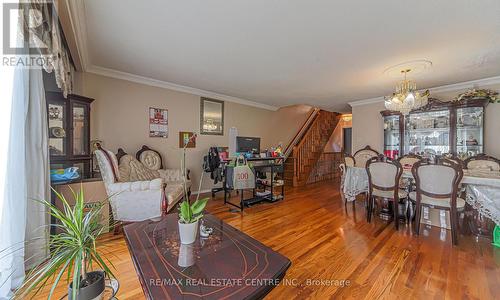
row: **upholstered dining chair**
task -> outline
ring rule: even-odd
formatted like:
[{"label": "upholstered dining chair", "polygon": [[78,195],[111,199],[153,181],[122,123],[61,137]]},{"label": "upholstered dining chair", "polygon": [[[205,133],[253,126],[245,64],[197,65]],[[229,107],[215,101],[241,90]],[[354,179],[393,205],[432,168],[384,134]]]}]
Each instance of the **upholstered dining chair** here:
[{"label": "upholstered dining chair", "polygon": [[413,175],[416,181],[416,191],[409,194],[410,199],[416,203],[415,224],[415,232],[419,236],[420,228],[421,211],[423,206],[449,211],[451,224],[452,242],[455,246],[458,242],[458,212],[463,211],[465,204],[464,199],[458,197],[459,185],[463,175],[463,170],[459,164],[451,160],[444,158],[438,158],[433,161],[429,160],[422,160],[414,164],[412,170]]},{"label": "upholstered dining chair", "polygon": [[409,154],[399,157],[398,161],[399,161],[403,168],[407,168],[411,169],[415,163],[421,160],[423,158],[419,155],[413,154]]},{"label": "upholstered dining chair", "polygon": [[353,157],[349,155],[345,155],[343,161],[339,166],[341,174],[341,177],[340,190],[343,191],[344,181],[347,168],[348,167],[354,167],[355,164],[354,159]]},{"label": "upholstered dining chair", "polygon": [[[414,164],[422,159],[422,156],[410,153],[405,155],[398,158],[398,160],[403,168],[403,175],[405,171],[410,172]],[[400,188],[405,189],[408,193],[415,190],[415,186],[413,178],[409,177],[402,176],[400,183]],[[409,216],[408,219],[410,219],[411,215],[411,207],[409,201],[406,201],[405,212]]]},{"label": "upholstered dining chair", "polygon": [[354,157],[354,162],[356,167],[358,167],[365,168],[368,160],[374,157],[376,157],[380,155],[377,151],[373,149],[368,145],[363,148],[355,152]]},{"label": "upholstered dining chair", "polygon": [[475,170],[499,171],[500,171],[500,160],[496,158],[489,156],[485,154],[478,154],[478,155],[467,158],[464,162],[464,167],[470,170],[474,169]]},{"label": "upholstered dining chair", "polygon": [[403,170],[401,165],[398,161],[382,156],[378,156],[372,158],[367,161],[366,166],[369,182],[367,221],[371,223],[372,212],[375,198],[380,198],[384,200],[388,200],[393,202],[394,222],[397,230],[399,227],[399,200],[407,197],[409,193],[399,188],[399,183]]},{"label": "upholstered dining chair", "polygon": [[354,167],[355,165],[355,161],[354,157],[350,155],[346,155],[345,157],[344,155],[344,163],[346,167]]}]

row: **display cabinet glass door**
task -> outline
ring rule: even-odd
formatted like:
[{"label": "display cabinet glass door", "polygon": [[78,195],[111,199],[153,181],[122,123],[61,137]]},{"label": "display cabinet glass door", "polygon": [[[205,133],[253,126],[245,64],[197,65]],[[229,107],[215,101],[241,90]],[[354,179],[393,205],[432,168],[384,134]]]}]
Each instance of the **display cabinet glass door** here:
[{"label": "display cabinet glass door", "polygon": [[456,129],[457,127],[456,140],[456,152],[459,157],[463,159],[472,156],[483,153],[483,123],[484,107],[468,107],[466,108],[457,108],[457,122]]},{"label": "display cabinet glass door", "polygon": [[450,152],[450,110],[444,110],[442,111],[436,111],[417,113],[412,113],[406,118],[405,131],[404,152],[418,154],[425,156],[440,155]]},{"label": "display cabinet glass door", "polygon": [[384,116],[384,156],[392,158],[397,158],[400,154],[400,115],[393,115],[391,116]]},{"label": "display cabinet glass door", "polygon": [[65,102],[54,102],[48,104],[48,113],[49,135],[49,150],[51,156],[65,156],[67,153],[67,135],[68,129],[66,128],[67,120],[67,107]]},{"label": "display cabinet glass door", "polygon": [[73,126],[73,155],[76,156],[89,155],[88,151],[89,139],[89,128],[88,119],[89,121],[88,112],[88,104],[81,104],[75,101],[72,106],[73,116],[72,114]]}]

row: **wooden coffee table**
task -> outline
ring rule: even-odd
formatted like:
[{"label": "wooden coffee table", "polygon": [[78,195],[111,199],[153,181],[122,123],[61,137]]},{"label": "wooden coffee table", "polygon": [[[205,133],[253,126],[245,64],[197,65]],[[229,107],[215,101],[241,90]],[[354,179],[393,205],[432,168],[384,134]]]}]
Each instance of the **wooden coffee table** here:
[{"label": "wooden coffee table", "polygon": [[171,214],[164,217],[159,221],[146,221],[125,225],[124,231],[128,246],[145,295],[149,299],[261,299],[282,279],[290,265],[290,260],[240,231],[211,215],[205,215],[203,219],[206,226],[213,228],[213,233],[207,238],[197,238],[196,242],[190,245],[180,245],[176,214]]}]

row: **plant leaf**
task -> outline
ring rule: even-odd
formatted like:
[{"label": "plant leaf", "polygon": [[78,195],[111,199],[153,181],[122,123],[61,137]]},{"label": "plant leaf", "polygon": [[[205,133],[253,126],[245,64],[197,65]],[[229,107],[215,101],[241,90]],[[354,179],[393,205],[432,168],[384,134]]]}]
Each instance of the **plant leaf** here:
[{"label": "plant leaf", "polygon": [[207,198],[203,198],[205,199],[200,199],[195,201],[191,206],[192,213],[195,215],[196,215],[202,212],[204,209],[209,199]]},{"label": "plant leaf", "polygon": [[180,205],[180,214],[181,220],[185,223],[190,223],[191,221],[191,210],[188,201],[184,200]]}]

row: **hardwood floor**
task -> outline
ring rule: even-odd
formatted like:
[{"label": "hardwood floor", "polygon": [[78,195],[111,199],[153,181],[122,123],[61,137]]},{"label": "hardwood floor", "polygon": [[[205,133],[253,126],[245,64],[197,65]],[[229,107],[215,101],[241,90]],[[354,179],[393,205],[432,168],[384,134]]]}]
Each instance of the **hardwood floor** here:
[{"label": "hardwood floor", "polygon": [[[375,216],[369,225],[366,221],[362,197],[353,207],[350,203],[345,207],[340,197],[337,184],[330,182],[324,182],[287,190],[283,202],[259,204],[245,210],[243,214],[229,212],[229,206],[224,206],[221,195],[209,202],[208,211],[289,258],[292,264],[285,277],[288,284],[277,286],[265,299],[315,299],[336,298],[376,299],[380,298],[493,299],[500,295],[500,248],[494,248],[487,239],[477,241],[471,236],[459,236],[459,246],[452,246],[450,232],[436,227],[422,227],[420,237],[413,236],[411,225],[401,226],[397,232],[392,223],[386,223]],[[100,248],[116,266],[116,273],[121,285],[118,299],[143,299],[144,297],[123,236],[107,235],[101,242]],[[57,293],[65,293],[66,286],[61,286]],[[41,298],[47,298],[42,293]]]}]

